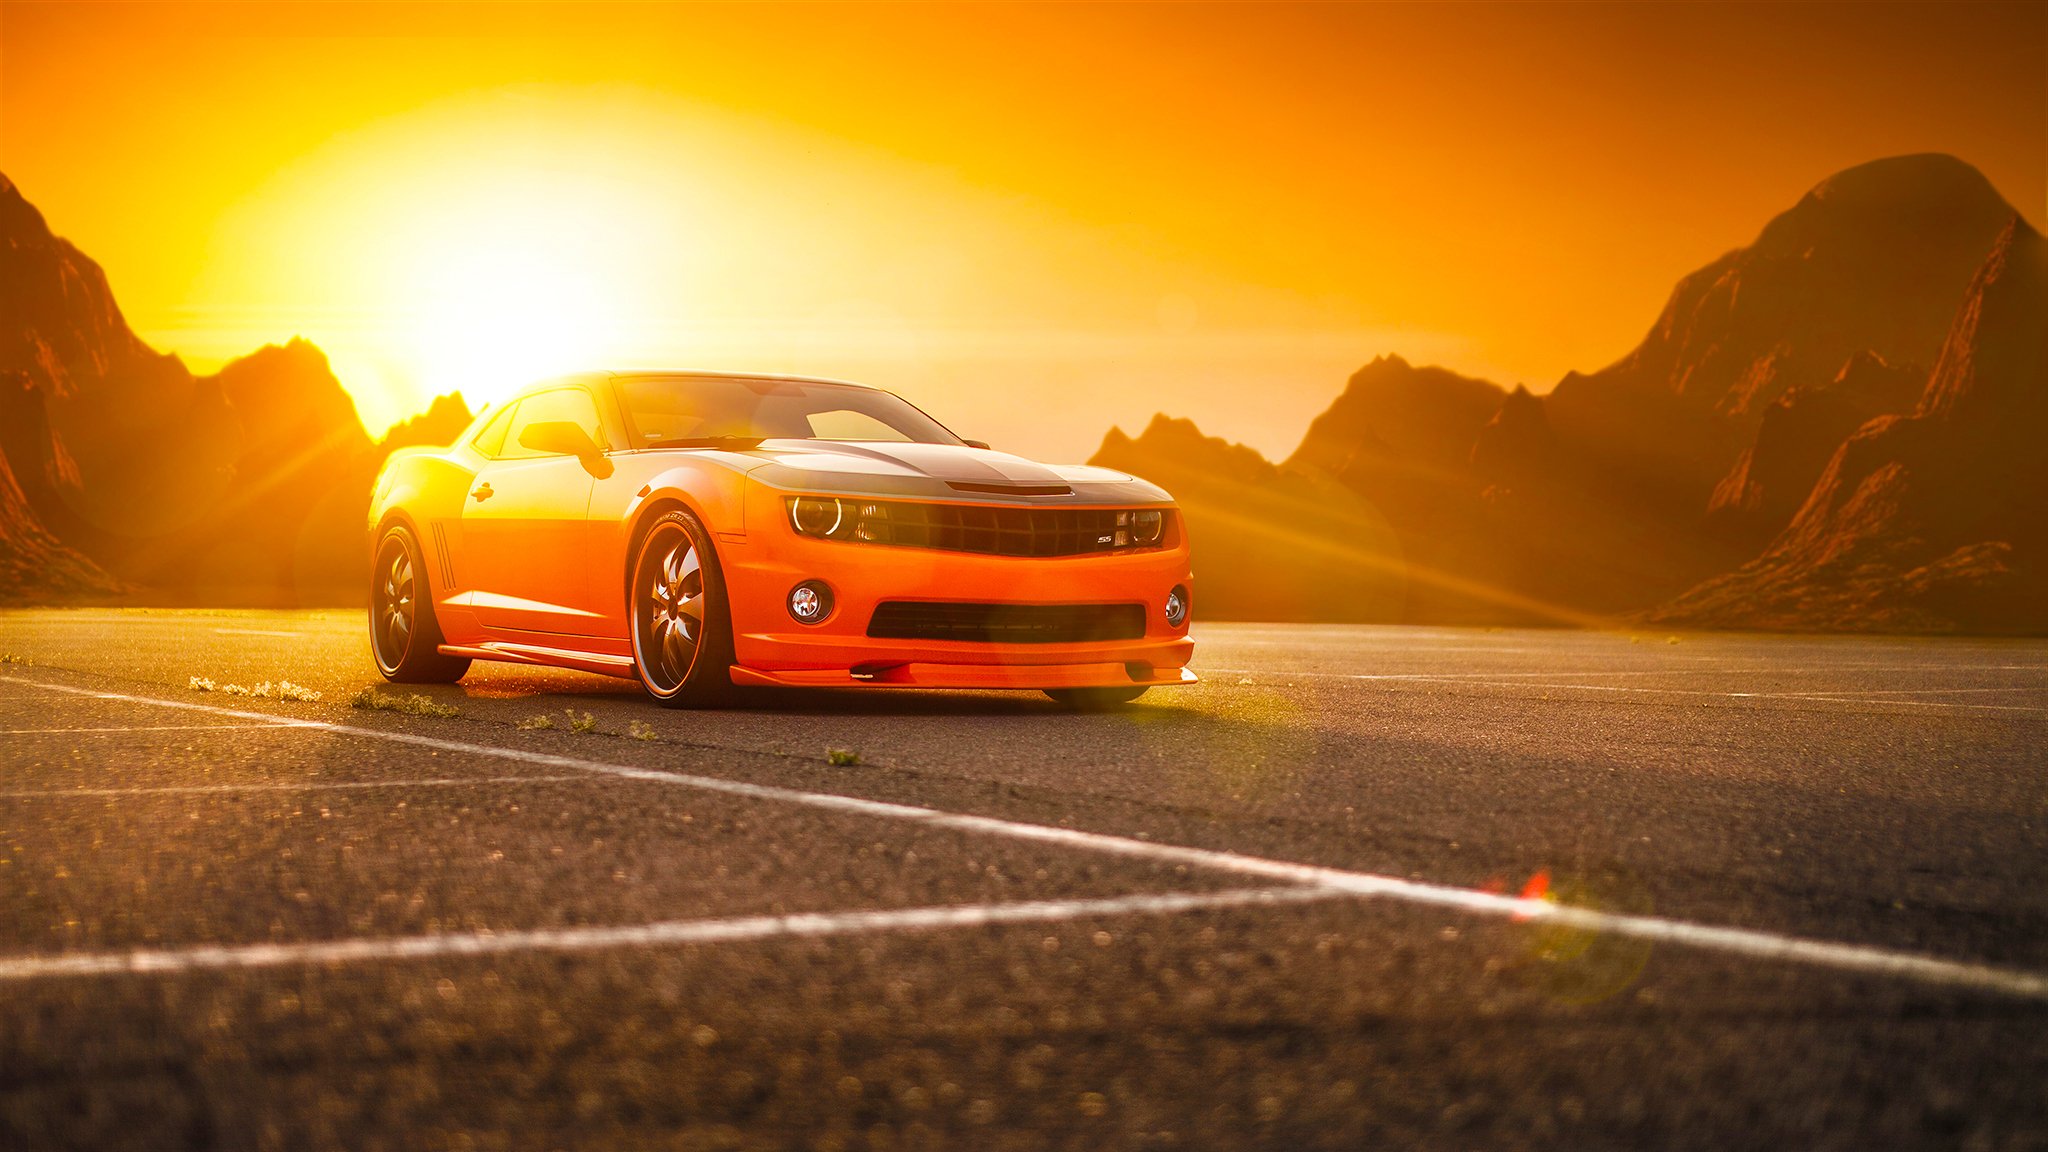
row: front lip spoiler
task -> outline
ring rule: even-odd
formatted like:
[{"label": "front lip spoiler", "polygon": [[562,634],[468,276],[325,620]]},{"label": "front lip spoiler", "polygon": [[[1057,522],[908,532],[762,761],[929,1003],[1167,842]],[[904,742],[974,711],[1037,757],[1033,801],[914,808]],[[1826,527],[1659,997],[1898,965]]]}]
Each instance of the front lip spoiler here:
[{"label": "front lip spoiler", "polygon": [[1051,665],[954,664],[915,662],[888,664],[865,664],[850,668],[771,670],[735,665],[729,670],[732,683],[743,686],[1038,690],[1064,688],[1178,686],[1197,682],[1197,676],[1189,669],[1146,667],[1137,675],[1131,665],[1120,663],[1098,663]]}]

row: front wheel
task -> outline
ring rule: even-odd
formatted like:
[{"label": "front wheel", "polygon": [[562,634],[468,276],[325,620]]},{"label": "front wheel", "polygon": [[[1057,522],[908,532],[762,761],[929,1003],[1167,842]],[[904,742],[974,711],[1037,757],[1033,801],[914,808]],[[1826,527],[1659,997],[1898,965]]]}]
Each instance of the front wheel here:
[{"label": "front wheel", "polygon": [[425,565],[416,540],[404,526],[394,525],[380,539],[371,578],[369,622],[373,654],[381,674],[389,681],[407,683],[449,683],[459,680],[470,668],[470,659],[445,655],[437,650],[443,639],[435,613]]},{"label": "front wheel", "polygon": [[1072,711],[1103,711],[1113,709],[1136,700],[1148,690],[1146,686],[1112,687],[1047,689],[1046,694],[1056,702]]},{"label": "front wheel", "polygon": [[657,518],[642,536],[634,554],[628,591],[631,616],[630,629],[636,672],[646,692],[667,707],[693,707],[715,702],[731,692],[732,636],[722,576],[705,527],[689,512],[676,509]]}]

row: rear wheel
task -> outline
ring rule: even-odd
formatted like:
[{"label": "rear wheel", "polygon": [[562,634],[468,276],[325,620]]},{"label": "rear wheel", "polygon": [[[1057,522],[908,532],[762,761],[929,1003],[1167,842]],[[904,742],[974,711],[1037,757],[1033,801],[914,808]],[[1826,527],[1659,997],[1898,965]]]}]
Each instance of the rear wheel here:
[{"label": "rear wheel", "polygon": [[714,702],[731,694],[732,637],[722,576],[706,530],[691,513],[676,509],[657,518],[642,536],[635,551],[628,590],[636,673],[646,691],[666,707],[693,707]]},{"label": "rear wheel", "polygon": [[402,526],[392,526],[380,539],[373,566],[370,593],[369,623],[373,654],[381,674],[389,681],[409,683],[449,683],[462,678],[472,662],[467,658],[446,656],[437,650],[444,640],[437,621],[423,557],[411,532]]},{"label": "rear wheel", "polygon": [[1080,711],[1101,711],[1113,709],[1136,700],[1147,691],[1147,686],[1046,689],[1046,694],[1056,702],[1071,710]]}]

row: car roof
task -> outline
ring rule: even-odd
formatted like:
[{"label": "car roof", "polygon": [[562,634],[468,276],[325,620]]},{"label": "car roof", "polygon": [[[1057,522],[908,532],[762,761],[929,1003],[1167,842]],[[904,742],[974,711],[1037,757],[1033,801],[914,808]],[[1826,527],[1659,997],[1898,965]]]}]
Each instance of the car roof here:
[{"label": "car roof", "polygon": [[835,378],[801,375],[686,369],[682,370],[634,369],[630,370],[607,370],[602,374],[615,378],[681,378],[750,380],[837,385],[874,390],[872,386]]},{"label": "car roof", "polygon": [[562,387],[589,383],[599,378],[616,379],[731,379],[831,385],[878,391],[874,386],[833,378],[780,374],[684,369],[628,369],[624,370],[599,370],[555,376],[531,382],[499,400],[487,404],[476,414],[480,421],[487,413],[494,414],[510,404],[540,392]]}]

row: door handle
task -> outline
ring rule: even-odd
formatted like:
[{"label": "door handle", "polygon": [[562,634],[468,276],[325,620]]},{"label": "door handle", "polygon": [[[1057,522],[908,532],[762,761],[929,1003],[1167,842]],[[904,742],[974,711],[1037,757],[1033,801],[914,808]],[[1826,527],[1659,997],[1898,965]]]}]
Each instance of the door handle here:
[{"label": "door handle", "polygon": [[480,503],[493,495],[492,489],[489,483],[485,482],[472,492],[471,496]]}]

